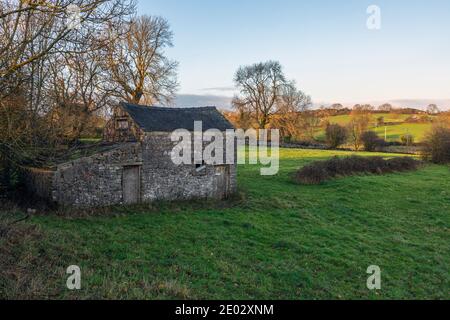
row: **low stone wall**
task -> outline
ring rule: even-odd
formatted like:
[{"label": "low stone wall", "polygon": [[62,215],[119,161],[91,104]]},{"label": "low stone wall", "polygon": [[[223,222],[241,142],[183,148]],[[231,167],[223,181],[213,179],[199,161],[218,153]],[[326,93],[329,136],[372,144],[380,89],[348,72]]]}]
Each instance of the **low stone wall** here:
[{"label": "low stone wall", "polygon": [[386,147],[379,148],[381,152],[392,153],[409,154],[418,155],[422,154],[423,148],[422,146],[386,146]]},{"label": "low stone wall", "polygon": [[52,197],[54,201],[63,206],[86,207],[97,207],[113,205],[122,203],[122,181],[123,167],[127,165],[133,165],[142,161],[140,147],[138,143],[131,143],[108,152],[94,155],[90,157],[84,158],[65,164],[59,165],[55,174]]},{"label": "low stone wall", "polygon": [[308,143],[304,142],[306,143],[280,143],[280,148],[295,149],[305,149],[328,150],[329,148],[328,146],[324,144],[312,143]]}]

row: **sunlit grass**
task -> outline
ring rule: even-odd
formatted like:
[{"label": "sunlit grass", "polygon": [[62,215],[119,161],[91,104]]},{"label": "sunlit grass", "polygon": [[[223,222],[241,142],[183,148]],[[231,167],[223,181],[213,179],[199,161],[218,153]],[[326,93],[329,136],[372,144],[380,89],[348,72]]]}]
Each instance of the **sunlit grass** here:
[{"label": "sunlit grass", "polygon": [[[444,166],[427,166],[419,171],[381,176],[364,175],[340,179],[317,186],[299,186],[291,182],[289,174],[309,162],[334,156],[348,156],[349,152],[283,149],[281,153],[281,167],[278,175],[263,177],[259,175],[259,166],[242,165],[239,169],[239,186],[241,197],[227,202],[196,202],[176,204],[163,204],[112,209],[106,216],[69,219],[52,215],[32,218],[32,222],[38,225],[44,235],[36,241],[27,243],[20,256],[34,255],[51,266],[47,270],[60,270],[44,280],[40,287],[55,288],[54,294],[56,298],[221,299],[368,299],[448,298],[449,282],[450,249],[448,245],[450,222],[450,169]],[[83,274],[81,292],[69,292],[65,287],[65,267],[74,264],[81,266]],[[367,266],[380,265],[382,272],[382,290],[373,293],[366,288]],[[28,261],[21,268],[41,274],[42,269]],[[8,287],[8,293],[14,296],[14,290]]]},{"label": "sunlit grass", "polygon": [[[372,114],[368,130],[375,131],[381,138],[385,138],[385,133],[388,142],[397,142],[401,141],[401,136],[405,134],[411,134],[415,137],[415,142],[422,142],[424,139],[427,133],[432,127],[432,123],[403,123],[411,115],[401,114]],[[345,126],[350,122],[351,117],[348,115],[328,117],[328,122],[339,124]],[[325,141],[325,133],[324,129],[317,130],[315,138],[320,141]],[[384,126],[376,126],[377,118],[383,115],[385,123],[399,123],[397,124],[391,124]]]}]

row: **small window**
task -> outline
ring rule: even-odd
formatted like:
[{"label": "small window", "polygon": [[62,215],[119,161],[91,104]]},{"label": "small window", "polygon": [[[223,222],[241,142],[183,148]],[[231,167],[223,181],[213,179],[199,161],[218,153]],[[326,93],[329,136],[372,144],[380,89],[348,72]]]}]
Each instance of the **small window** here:
[{"label": "small window", "polygon": [[196,172],[199,173],[206,173],[206,165],[205,161],[201,161],[203,162],[200,164],[195,164]]},{"label": "small window", "polygon": [[129,124],[127,120],[117,120],[117,129],[122,130],[127,130],[129,128]]}]

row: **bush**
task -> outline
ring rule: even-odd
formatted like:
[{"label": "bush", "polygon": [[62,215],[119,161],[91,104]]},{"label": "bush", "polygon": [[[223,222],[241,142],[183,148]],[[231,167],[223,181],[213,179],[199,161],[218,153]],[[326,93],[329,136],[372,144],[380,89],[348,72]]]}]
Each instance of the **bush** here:
[{"label": "bush", "polygon": [[371,151],[369,152],[375,151],[378,147],[382,147],[384,144],[384,140],[378,137],[378,136],[375,132],[371,131],[367,131],[366,133],[365,131],[361,137],[362,142],[366,151]]},{"label": "bush", "polygon": [[388,160],[387,163],[387,169],[385,170],[389,170],[392,172],[410,171],[417,170],[419,166],[419,161],[416,160],[410,157],[396,157],[398,158],[393,158]]},{"label": "bush", "polygon": [[394,172],[410,171],[415,170],[419,167],[420,162],[410,157],[406,157],[394,158],[386,160],[380,157],[370,157],[350,156],[352,157],[342,158],[335,157],[325,161],[320,161],[314,162],[298,170],[295,174],[293,178],[296,183],[311,185],[322,183],[332,178],[335,178],[341,176],[348,176],[361,173],[382,174]]},{"label": "bush", "polygon": [[384,126],[385,124],[385,118],[382,116],[381,116],[377,118],[377,126]]},{"label": "bush", "polygon": [[424,143],[424,159],[432,162],[437,164],[441,164],[450,163],[450,129],[445,127],[435,127],[427,136]]},{"label": "bush", "polygon": [[401,140],[403,145],[408,146],[412,146],[414,143],[414,136],[410,134],[405,134],[401,136]]},{"label": "bush", "polygon": [[298,183],[306,184],[311,185],[319,184],[331,178],[328,173],[323,163],[314,163],[316,164],[306,166],[296,173],[294,180]]},{"label": "bush", "polygon": [[336,148],[345,143],[347,139],[348,134],[346,128],[341,126],[337,124],[331,124],[326,127],[326,141],[328,145],[332,148]]}]

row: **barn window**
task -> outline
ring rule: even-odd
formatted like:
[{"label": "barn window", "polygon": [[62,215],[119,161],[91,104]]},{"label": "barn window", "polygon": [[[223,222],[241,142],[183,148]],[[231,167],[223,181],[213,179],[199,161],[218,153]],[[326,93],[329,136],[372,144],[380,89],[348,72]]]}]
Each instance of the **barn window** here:
[{"label": "barn window", "polygon": [[117,121],[117,129],[122,130],[126,130],[130,127],[129,126],[128,120],[124,119],[120,119],[118,120]]},{"label": "barn window", "polygon": [[195,169],[197,170],[195,170],[197,174],[206,174],[206,165],[205,160],[204,162],[203,160],[201,164],[195,164]]}]

